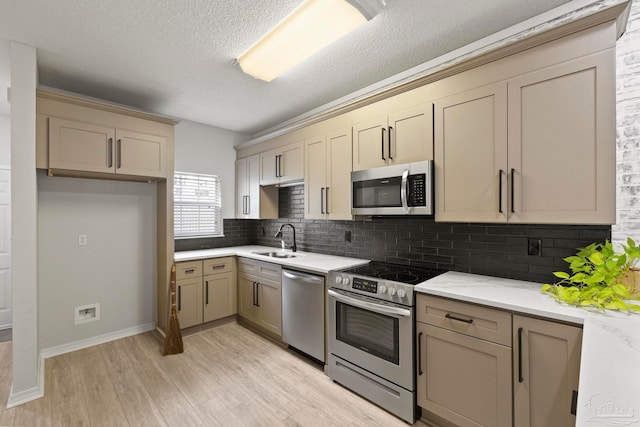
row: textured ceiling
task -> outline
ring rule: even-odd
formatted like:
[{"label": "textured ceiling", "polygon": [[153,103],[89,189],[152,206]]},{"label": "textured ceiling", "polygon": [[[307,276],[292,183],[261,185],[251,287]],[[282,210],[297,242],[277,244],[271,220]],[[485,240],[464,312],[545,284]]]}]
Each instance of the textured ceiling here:
[{"label": "textured ceiling", "polygon": [[254,133],[355,91],[567,2],[563,0],[388,0],[387,5],[377,17],[270,83],[259,81],[241,72],[233,60],[303,1],[301,0],[28,0],[1,0],[0,5],[0,45],[13,40],[36,47],[40,84],[83,94],[143,109],[242,132]]}]

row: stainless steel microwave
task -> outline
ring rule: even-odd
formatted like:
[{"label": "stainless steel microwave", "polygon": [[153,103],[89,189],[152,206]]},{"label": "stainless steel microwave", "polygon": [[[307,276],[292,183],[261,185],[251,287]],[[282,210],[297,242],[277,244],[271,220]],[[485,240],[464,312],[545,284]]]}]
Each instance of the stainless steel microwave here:
[{"label": "stainless steel microwave", "polygon": [[433,215],[433,160],[419,162],[351,172],[351,215]]}]

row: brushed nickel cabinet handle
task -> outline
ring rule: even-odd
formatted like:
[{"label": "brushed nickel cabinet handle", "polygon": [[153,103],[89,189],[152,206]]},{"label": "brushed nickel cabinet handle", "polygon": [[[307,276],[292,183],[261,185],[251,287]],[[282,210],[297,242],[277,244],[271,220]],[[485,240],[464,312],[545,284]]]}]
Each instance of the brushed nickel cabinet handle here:
[{"label": "brushed nickel cabinet handle", "polygon": [[503,187],[502,180],[503,171],[501,168],[499,171],[499,210],[498,208],[499,213],[503,213],[502,204],[502,191]]},{"label": "brushed nickel cabinet handle", "polygon": [[329,208],[329,187],[325,187],[325,214],[329,214],[330,213]]},{"label": "brushed nickel cabinet handle", "polygon": [[423,332],[418,333],[418,375],[420,376],[423,374],[421,360],[422,362],[422,345],[421,343]]},{"label": "brushed nickel cabinet handle", "polygon": [[116,156],[117,162],[116,167],[117,169],[121,168],[121,139],[117,139]]},{"label": "brushed nickel cabinet handle", "polygon": [[112,168],[113,166],[113,138],[109,138],[108,141],[107,148],[108,168]]},{"label": "brushed nickel cabinet handle", "polygon": [[454,320],[466,323],[471,324],[473,323],[473,319],[466,319],[451,315],[452,314],[447,313],[445,316],[447,319]]},{"label": "brushed nickel cabinet handle", "polygon": [[515,179],[514,181],[515,170],[513,167],[511,170],[511,212],[514,213],[515,213],[515,204],[514,193],[514,189]]},{"label": "brushed nickel cabinet handle", "polygon": [[325,213],[324,208],[324,197],[325,187],[321,187],[320,191],[321,201],[321,214],[323,214]]},{"label": "brushed nickel cabinet handle", "polygon": [[392,153],[392,133],[393,127],[389,126],[388,131],[388,156],[390,160],[393,160]]},{"label": "brushed nickel cabinet handle", "polygon": [[386,160],[385,156],[384,155],[384,138],[386,130],[384,127],[381,130],[381,156],[382,160]]},{"label": "brushed nickel cabinet handle", "polygon": [[205,304],[208,305],[209,303],[209,280],[205,281],[206,286],[205,299]]},{"label": "brushed nickel cabinet handle", "polygon": [[190,274],[195,272],[195,268],[189,268],[191,269],[184,270],[185,275],[186,274]]},{"label": "brushed nickel cabinet handle", "polygon": [[523,328],[521,327],[519,328],[518,329],[518,383],[522,383],[524,379],[523,377],[522,360],[522,338]]},{"label": "brushed nickel cabinet handle", "polygon": [[181,311],[181,286],[178,286],[178,311]]}]

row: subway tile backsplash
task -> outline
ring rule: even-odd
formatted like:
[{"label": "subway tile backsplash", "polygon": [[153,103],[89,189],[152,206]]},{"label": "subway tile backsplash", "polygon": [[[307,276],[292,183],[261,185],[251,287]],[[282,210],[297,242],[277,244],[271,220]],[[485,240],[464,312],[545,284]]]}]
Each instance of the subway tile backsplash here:
[{"label": "subway tile backsplash", "polygon": [[[224,220],[225,237],[213,239],[193,239],[176,241],[176,250],[200,249],[199,245],[214,247],[254,244],[279,247],[281,241],[273,236],[283,223],[292,223],[296,229],[298,250],[368,259],[424,267],[435,268],[540,282],[554,281],[552,271],[565,270],[567,265],[562,258],[575,253],[575,249],[596,241],[603,241],[611,238],[611,226],[478,224],[462,223],[436,223],[432,217],[410,216],[388,217],[375,217],[368,221],[332,221],[304,219],[304,185],[279,189],[279,220]],[[541,242],[541,255],[527,255],[529,239]],[[283,232],[285,242],[289,247],[292,242],[292,231],[287,227]]]}]

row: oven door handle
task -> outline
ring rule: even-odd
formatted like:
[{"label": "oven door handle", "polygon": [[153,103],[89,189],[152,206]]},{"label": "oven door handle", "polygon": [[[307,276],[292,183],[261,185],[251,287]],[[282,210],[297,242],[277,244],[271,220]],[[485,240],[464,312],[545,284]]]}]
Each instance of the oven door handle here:
[{"label": "oven door handle", "polygon": [[344,295],[329,289],[328,291],[328,295],[342,302],[358,307],[369,310],[376,313],[404,317],[411,317],[411,311],[407,309],[387,306],[364,301]]}]

